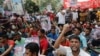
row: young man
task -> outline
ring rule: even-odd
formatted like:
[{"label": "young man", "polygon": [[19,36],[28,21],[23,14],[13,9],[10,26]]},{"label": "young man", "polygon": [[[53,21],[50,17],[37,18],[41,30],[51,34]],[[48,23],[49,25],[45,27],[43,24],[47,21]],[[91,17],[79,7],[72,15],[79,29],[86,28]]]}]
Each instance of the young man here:
[{"label": "young man", "polygon": [[38,56],[39,51],[39,47],[38,44],[33,42],[34,43],[30,43],[25,46],[26,51],[25,52],[25,56]]},{"label": "young man", "polygon": [[93,38],[92,45],[95,46],[100,46],[100,21],[97,22],[97,27],[96,25],[95,30],[92,37]]},{"label": "young man", "polygon": [[45,32],[45,30],[41,29],[38,31],[38,35],[40,40],[40,53],[41,55],[45,55],[46,54],[46,50],[47,50],[49,44],[48,43],[47,39],[45,35],[46,35]]},{"label": "young man", "polygon": [[66,10],[61,10],[63,11],[58,12],[56,16],[57,18],[58,16],[58,25],[64,25],[65,23],[65,16]]},{"label": "young man", "polygon": [[39,45],[37,43],[31,42],[32,43],[28,43],[25,47],[26,51],[25,49],[25,56],[46,56],[44,55],[38,55],[39,53]]},{"label": "young man", "polygon": [[55,27],[52,27],[50,33],[46,35],[48,36],[46,37],[52,38],[50,39],[56,40],[58,36],[58,33],[57,35]]},{"label": "young man", "polygon": [[[12,48],[13,50],[14,44],[15,44],[13,40],[8,40],[7,35],[4,34],[0,36],[0,53],[1,51],[0,56],[11,56],[12,55],[11,52]],[[3,50],[3,51],[2,52],[2,50]]]},{"label": "young man", "polygon": [[78,27],[75,27],[73,31],[73,34],[72,34],[68,36],[70,39],[70,36],[75,35],[76,35],[80,38],[81,42],[81,48],[85,50],[86,52],[87,46],[87,40],[85,36],[79,33],[83,32],[82,31],[82,29]]},{"label": "young man", "polygon": [[[64,27],[62,31],[62,32],[58,38],[55,43],[54,48],[57,48],[67,56],[90,56],[89,54],[84,51],[85,50],[80,49],[81,42],[79,37],[74,35],[75,36],[71,36],[71,38],[69,38],[70,43],[70,47],[63,46],[59,46],[61,42],[61,40],[66,32],[70,31],[68,30],[70,29],[68,24],[67,24],[65,25],[64,26]],[[83,54],[84,54],[85,55],[83,55]]]},{"label": "young man", "polygon": [[25,43],[25,38],[21,37],[22,36],[18,33],[16,33],[13,35],[15,42],[16,45],[20,45]]}]

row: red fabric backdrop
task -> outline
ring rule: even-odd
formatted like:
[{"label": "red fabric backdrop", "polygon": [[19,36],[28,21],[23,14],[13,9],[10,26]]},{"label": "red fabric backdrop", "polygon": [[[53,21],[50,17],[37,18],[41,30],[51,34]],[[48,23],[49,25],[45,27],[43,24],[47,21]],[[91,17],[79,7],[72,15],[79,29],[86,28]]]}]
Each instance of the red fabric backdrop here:
[{"label": "red fabric backdrop", "polygon": [[[95,8],[100,7],[100,0],[88,0],[90,1],[79,2],[77,3],[77,7],[84,8]],[[70,1],[71,0],[62,0],[64,1],[63,6],[64,4],[64,8],[70,7],[70,3],[69,5]]]}]

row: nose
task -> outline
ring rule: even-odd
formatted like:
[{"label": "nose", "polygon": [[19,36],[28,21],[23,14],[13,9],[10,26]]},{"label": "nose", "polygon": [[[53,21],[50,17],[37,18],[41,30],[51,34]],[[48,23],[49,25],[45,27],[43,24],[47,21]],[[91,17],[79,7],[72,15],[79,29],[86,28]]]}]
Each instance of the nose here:
[{"label": "nose", "polygon": [[76,42],[72,42],[71,44],[72,46],[76,46]]}]

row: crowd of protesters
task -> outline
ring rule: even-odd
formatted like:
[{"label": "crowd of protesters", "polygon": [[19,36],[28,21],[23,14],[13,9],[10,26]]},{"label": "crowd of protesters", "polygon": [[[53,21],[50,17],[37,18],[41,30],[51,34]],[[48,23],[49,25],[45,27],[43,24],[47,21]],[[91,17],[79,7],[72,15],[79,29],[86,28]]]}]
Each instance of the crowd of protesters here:
[{"label": "crowd of protesters", "polygon": [[56,13],[55,13],[51,11],[51,12],[33,13],[29,15],[19,15],[16,13],[14,13],[8,16],[3,16],[0,12],[0,56],[14,56],[14,48],[16,45],[20,45],[25,43],[26,38],[30,38],[35,37],[39,38],[39,44],[33,42],[29,43],[24,47],[22,48],[25,48],[25,53],[23,53],[23,56],[38,56],[42,55],[47,56],[99,56],[99,53],[92,51],[92,49],[97,48],[99,49],[100,47],[100,11],[97,9],[83,9],[77,8],[79,9],[73,9],[69,8],[65,10],[63,9],[62,9]]}]

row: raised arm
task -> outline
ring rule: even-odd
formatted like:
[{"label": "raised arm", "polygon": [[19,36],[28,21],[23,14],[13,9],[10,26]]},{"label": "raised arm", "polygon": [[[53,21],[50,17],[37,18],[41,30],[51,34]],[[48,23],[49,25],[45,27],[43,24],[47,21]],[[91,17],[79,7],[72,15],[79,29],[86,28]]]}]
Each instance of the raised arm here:
[{"label": "raised arm", "polygon": [[59,46],[64,35],[64,34],[70,30],[69,25],[70,24],[65,24],[61,33],[55,43],[54,46],[55,50],[57,48],[59,48]]}]

